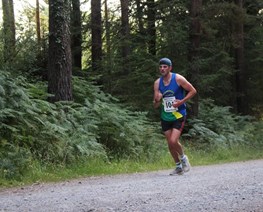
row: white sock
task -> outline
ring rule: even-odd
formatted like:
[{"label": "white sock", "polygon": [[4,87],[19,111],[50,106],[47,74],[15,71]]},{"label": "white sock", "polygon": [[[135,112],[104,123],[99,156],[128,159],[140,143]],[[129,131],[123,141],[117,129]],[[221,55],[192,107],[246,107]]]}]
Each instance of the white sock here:
[{"label": "white sock", "polygon": [[183,154],[180,156],[182,161],[183,160],[185,159],[185,155]]},{"label": "white sock", "polygon": [[182,169],[182,165],[179,161],[177,164],[176,162],[176,167],[181,167]]}]

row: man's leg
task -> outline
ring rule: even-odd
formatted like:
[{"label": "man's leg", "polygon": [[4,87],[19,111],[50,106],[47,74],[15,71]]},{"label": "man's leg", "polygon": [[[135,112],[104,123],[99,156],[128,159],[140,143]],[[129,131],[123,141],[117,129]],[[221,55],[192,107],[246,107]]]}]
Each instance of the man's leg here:
[{"label": "man's leg", "polygon": [[179,155],[183,155],[182,145],[180,144],[179,139],[179,138],[181,134],[180,130],[174,128],[170,130],[169,130],[164,133],[168,144],[169,150],[175,162],[175,163],[179,163],[180,161]]},{"label": "man's leg", "polygon": [[176,168],[175,169],[170,175],[179,174],[183,174],[183,172],[188,172],[190,169],[190,164],[187,156],[185,155],[184,154],[182,146],[180,142],[179,143],[179,138],[181,134],[181,130],[179,130],[174,128],[170,130],[169,130],[164,133],[166,137],[169,149],[172,156],[176,164]]},{"label": "man's leg", "polygon": [[178,154],[177,153],[178,160],[179,162],[176,161],[176,163],[177,165],[180,161],[182,164],[183,169],[186,173],[187,172],[189,171],[191,166],[188,158],[184,153],[181,143],[179,142],[179,138],[181,134],[181,131],[174,128],[175,129],[172,129],[170,137],[170,144],[167,144],[172,147],[171,148],[175,149],[172,151],[176,151]]}]

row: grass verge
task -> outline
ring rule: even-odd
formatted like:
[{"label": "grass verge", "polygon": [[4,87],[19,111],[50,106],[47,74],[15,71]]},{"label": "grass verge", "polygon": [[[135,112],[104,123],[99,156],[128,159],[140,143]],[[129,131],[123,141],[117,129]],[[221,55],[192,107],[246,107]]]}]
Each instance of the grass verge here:
[{"label": "grass verge", "polygon": [[[174,168],[174,163],[168,151],[160,158],[153,162],[146,162],[147,160],[136,161],[132,160],[124,160],[108,162],[101,160],[97,160],[83,161],[67,167],[49,166],[44,167],[37,163],[32,164],[32,167],[28,173],[20,180],[7,180],[3,178],[0,178],[0,189],[21,186],[44,182],[56,182],[79,178],[92,176],[111,175],[129,173],[143,172],[170,169]],[[237,147],[227,148],[220,147],[208,150],[202,150],[185,147],[185,151],[189,158],[192,165],[193,166],[216,164],[250,160],[259,159],[263,159],[263,153],[260,148],[241,146],[235,146]]]}]

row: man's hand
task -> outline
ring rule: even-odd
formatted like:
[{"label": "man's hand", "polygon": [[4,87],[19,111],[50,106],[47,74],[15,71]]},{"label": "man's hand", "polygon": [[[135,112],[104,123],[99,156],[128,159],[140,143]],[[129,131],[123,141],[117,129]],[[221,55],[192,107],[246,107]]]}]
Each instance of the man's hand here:
[{"label": "man's hand", "polygon": [[159,89],[159,82],[160,78],[156,80],[154,84],[154,91],[153,102],[154,108],[158,108],[159,107],[163,96],[162,95]]},{"label": "man's hand", "polygon": [[184,103],[182,100],[177,99],[172,103],[174,104],[172,104],[174,108],[178,108],[180,106]]},{"label": "man's hand", "polygon": [[156,95],[155,93],[155,96],[154,101],[156,102],[160,102],[163,96],[159,90]]}]

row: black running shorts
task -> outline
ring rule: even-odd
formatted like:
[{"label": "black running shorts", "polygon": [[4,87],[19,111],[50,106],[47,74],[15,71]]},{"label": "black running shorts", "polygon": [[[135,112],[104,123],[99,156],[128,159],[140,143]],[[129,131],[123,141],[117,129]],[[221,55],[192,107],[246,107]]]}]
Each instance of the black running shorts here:
[{"label": "black running shorts", "polygon": [[181,117],[183,118],[180,118],[174,121],[167,121],[161,120],[162,131],[164,132],[166,131],[174,128],[180,130],[182,133],[183,128],[185,123],[186,117]]}]

